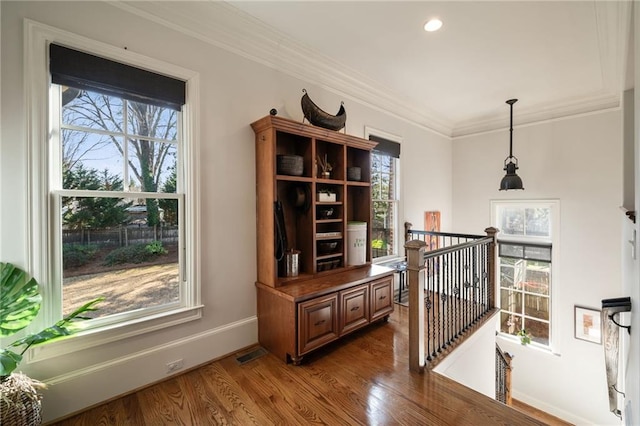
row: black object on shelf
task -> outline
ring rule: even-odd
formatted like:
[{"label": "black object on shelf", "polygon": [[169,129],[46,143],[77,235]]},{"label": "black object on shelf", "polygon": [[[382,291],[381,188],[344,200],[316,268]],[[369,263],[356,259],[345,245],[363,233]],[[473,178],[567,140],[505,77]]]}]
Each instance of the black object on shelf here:
[{"label": "black object on shelf", "polygon": [[602,308],[608,317],[613,323],[619,327],[627,329],[630,335],[631,325],[623,325],[617,322],[614,317],[617,314],[621,312],[627,312],[631,311],[631,301],[630,297],[625,297],[621,298],[603,299],[602,302]]}]

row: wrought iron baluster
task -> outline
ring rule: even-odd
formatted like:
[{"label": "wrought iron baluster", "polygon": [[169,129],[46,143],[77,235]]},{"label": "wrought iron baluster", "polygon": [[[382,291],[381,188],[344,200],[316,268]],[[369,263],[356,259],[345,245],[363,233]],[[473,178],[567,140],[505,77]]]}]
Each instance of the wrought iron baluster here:
[{"label": "wrought iron baluster", "polygon": [[459,324],[460,320],[459,307],[459,285],[455,278],[454,274],[456,266],[456,256],[452,253],[450,257],[449,274],[450,279],[452,288],[452,300],[451,304],[452,308],[452,317],[453,337],[455,341],[458,338],[459,332]]},{"label": "wrought iron baluster", "polygon": [[441,262],[440,268],[443,284],[445,289],[445,293],[446,309],[445,313],[446,329],[446,346],[449,346],[451,344],[452,318],[451,313],[452,315],[451,296],[452,290],[450,282],[446,273],[447,253],[440,256]]},{"label": "wrought iron baluster", "polygon": [[488,307],[487,290],[488,285],[487,280],[487,254],[488,244],[482,244],[482,273],[481,280],[482,284],[483,300],[483,312],[485,315],[488,311],[489,305]]},{"label": "wrought iron baluster", "polygon": [[469,281],[469,259],[468,250],[463,250],[464,266],[464,274],[465,300],[464,328],[465,332],[469,328],[471,312],[470,314],[470,289],[471,285]]},{"label": "wrought iron baluster", "polygon": [[425,264],[427,267],[425,271],[425,296],[424,300],[426,312],[425,318],[426,318],[425,330],[426,334],[426,347],[427,361],[431,361],[433,359],[431,349],[432,345],[431,338],[431,326],[433,322],[430,317],[432,308],[431,289],[431,281],[429,275],[428,260],[424,260]]}]

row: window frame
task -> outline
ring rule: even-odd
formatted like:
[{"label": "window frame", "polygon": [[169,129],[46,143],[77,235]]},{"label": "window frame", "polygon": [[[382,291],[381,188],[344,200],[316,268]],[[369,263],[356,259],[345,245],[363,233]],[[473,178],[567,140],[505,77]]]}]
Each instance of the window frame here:
[{"label": "window frame", "polygon": [[[378,201],[387,201],[393,203],[394,213],[394,219],[393,223],[394,229],[393,253],[389,255],[374,258],[372,253],[372,264],[384,263],[405,257],[400,253],[404,243],[403,238],[404,234],[400,227],[400,218],[402,214],[401,209],[401,165],[400,158],[390,157],[394,164],[395,175],[394,178],[395,183],[394,188],[395,199],[391,200],[375,200]],[[367,126],[365,126],[365,134],[364,138],[368,140],[372,135],[402,144],[403,140],[402,138],[384,131]],[[371,191],[371,221],[373,224],[373,191]],[[370,230],[371,236],[371,242],[373,239],[372,230]],[[373,157],[373,150],[371,154]]]},{"label": "window frame", "polygon": [[[550,208],[550,237],[544,237],[528,235],[518,236],[497,233],[498,242],[520,244],[531,246],[551,246],[551,256],[549,303],[549,344],[546,345],[531,341],[530,346],[559,355],[559,326],[560,316],[558,312],[558,288],[560,284],[559,280],[560,226],[560,202],[556,199],[537,200],[533,199],[525,199],[521,200],[491,200],[491,224],[500,230],[500,210],[507,208]],[[519,343],[519,337],[501,332],[499,320],[497,325],[497,336],[508,341]],[[501,302],[501,286],[498,280],[495,291],[495,299],[499,306]],[[495,265],[496,271],[500,271],[500,254],[496,247]],[[500,314],[502,307],[498,306]],[[528,293],[522,292],[523,297]]]},{"label": "window frame", "polygon": [[27,352],[26,362],[44,359],[111,342],[201,318],[202,310],[200,291],[200,241],[195,230],[199,228],[200,218],[198,183],[196,179],[199,170],[198,147],[198,98],[199,76],[196,72],[33,21],[25,18],[24,66],[27,120],[29,194],[27,198],[27,264],[32,275],[41,283],[43,299],[41,313],[27,331],[36,330],[60,319],[62,307],[61,276],[61,246],[56,245],[56,229],[51,219],[57,217],[54,213],[56,204],[52,184],[56,177],[49,166],[50,161],[60,161],[60,154],[50,141],[55,108],[48,108],[57,88],[52,87],[48,64],[48,48],[50,43],[56,43],[140,68],[164,74],[186,82],[186,102],[182,109],[182,133],[184,144],[181,148],[182,160],[177,172],[181,174],[185,196],[184,236],[185,240],[183,271],[187,280],[184,306],[174,309],[99,327],[91,328],[78,334],[78,338],[34,347]]}]

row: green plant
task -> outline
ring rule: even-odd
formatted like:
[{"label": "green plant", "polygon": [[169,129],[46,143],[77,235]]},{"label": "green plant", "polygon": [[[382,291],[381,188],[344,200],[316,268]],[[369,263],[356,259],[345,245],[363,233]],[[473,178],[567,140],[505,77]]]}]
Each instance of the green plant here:
[{"label": "green plant", "polygon": [[152,241],[152,242],[148,244],[145,246],[145,250],[150,254],[155,255],[167,254],[168,252],[163,246],[161,241]]},{"label": "green plant", "polygon": [[[35,318],[39,312],[42,300],[37,281],[28,275],[27,272],[9,263],[0,263],[0,338],[5,338],[14,334],[28,326]],[[31,346],[45,343],[66,336],[73,334],[79,330],[78,321],[89,319],[82,314],[96,310],[95,305],[104,299],[98,298],[80,307],[53,325],[37,333],[28,335],[15,341],[0,349],[0,377],[7,376],[11,374],[22,360],[24,354]]]},{"label": "green plant", "polygon": [[66,268],[78,267],[84,265],[94,258],[98,250],[97,245],[86,245],[70,243],[66,244],[63,244],[63,267]]},{"label": "green plant", "polygon": [[109,266],[118,264],[131,263],[137,264],[145,261],[154,256],[146,250],[146,244],[137,244],[118,248],[108,253],[105,257],[104,265]]},{"label": "green plant", "polygon": [[525,329],[520,329],[516,335],[519,337],[522,345],[526,345],[531,343],[531,334]]}]

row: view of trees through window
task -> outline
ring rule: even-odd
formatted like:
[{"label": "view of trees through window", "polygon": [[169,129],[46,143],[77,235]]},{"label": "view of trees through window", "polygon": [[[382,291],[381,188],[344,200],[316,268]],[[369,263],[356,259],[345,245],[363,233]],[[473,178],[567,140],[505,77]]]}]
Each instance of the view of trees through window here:
[{"label": "view of trees through window", "polygon": [[179,112],[168,108],[130,101],[89,91],[60,86],[62,103],[60,116],[61,190],[57,191],[61,210],[63,273],[63,313],[67,314],[80,305],[98,296],[106,297],[97,314],[101,316],[164,305],[179,300],[179,214],[178,174]]},{"label": "view of trees through window", "polygon": [[387,256],[394,254],[396,210],[395,172],[396,168],[394,158],[381,152],[373,151],[372,155],[371,178],[372,202],[373,207],[372,224],[372,257],[377,258]]}]

